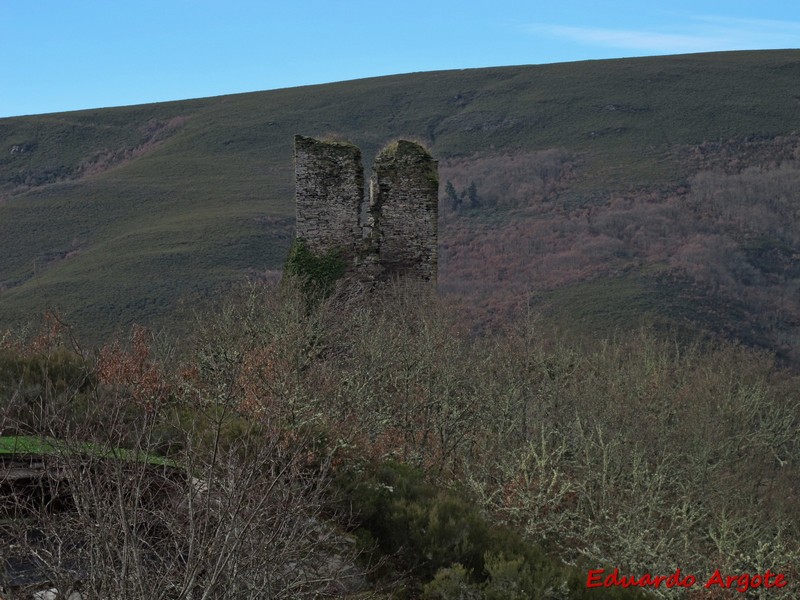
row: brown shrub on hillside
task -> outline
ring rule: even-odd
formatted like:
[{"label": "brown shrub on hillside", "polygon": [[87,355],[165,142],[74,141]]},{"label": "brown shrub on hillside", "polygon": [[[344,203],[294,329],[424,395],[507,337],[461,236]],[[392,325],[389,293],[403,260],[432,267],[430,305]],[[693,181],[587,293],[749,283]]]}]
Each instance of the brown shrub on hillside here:
[{"label": "brown shrub on hillside", "polygon": [[[657,267],[660,279],[652,285],[674,285],[677,294],[687,294],[681,302],[692,303],[696,315],[707,315],[699,325],[711,327],[754,344],[774,348],[790,361],[800,360],[796,343],[800,338],[800,297],[796,292],[800,285],[800,213],[796,190],[800,188],[800,164],[787,160],[779,165],[742,168],[729,174],[721,170],[699,172],[680,190],[647,190],[612,193],[606,202],[572,208],[558,201],[539,202],[531,206],[487,213],[485,220],[477,213],[450,213],[440,226],[440,289],[447,294],[468,296],[471,315],[485,324],[500,321],[495,316],[524,307],[530,297],[568,285]],[[502,166],[493,164],[499,182],[505,178]]]}]

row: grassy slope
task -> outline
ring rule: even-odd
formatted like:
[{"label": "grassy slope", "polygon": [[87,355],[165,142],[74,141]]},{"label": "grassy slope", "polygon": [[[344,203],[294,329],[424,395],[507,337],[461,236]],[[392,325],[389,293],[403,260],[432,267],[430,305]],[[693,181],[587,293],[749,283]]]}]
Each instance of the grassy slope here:
[{"label": "grassy slope", "polygon": [[[368,165],[378,148],[398,135],[421,140],[440,158],[489,152],[508,153],[557,147],[579,156],[582,168],[563,201],[578,204],[593,201],[612,190],[683,183],[688,173],[674,150],[708,140],[770,136],[800,130],[800,50],[695,55],[414,74],[181,102],[0,120],[0,326],[19,324],[54,306],[82,331],[98,338],[135,322],[159,324],[169,318],[178,300],[200,297],[249,273],[280,269],[291,239],[293,225],[292,136],[296,133],[344,136],[362,147]],[[614,304],[614,293],[603,293]]]},{"label": "grassy slope", "polygon": [[59,439],[33,436],[0,436],[0,455],[18,455],[22,456],[33,455],[45,456],[49,455],[64,456],[69,455],[94,456],[98,458],[107,458],[120,459],[127,461],[145,462],[154,465],[173,467],[181,467],[174,461],[153,455],[141,454],[122,448],[104,448],[88,443],[67,444]]}]

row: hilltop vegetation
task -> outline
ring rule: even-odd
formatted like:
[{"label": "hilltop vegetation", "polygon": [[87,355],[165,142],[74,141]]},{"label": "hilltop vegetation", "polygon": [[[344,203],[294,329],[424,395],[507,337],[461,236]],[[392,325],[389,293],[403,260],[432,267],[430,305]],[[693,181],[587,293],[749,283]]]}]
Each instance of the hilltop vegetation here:
[{"label": "hilltop vegetation", "polygon": [[567,326],[594,333],[649,321],[685,332],[704,328],[772,350],[795,363],[800,317],[796,261],[800,51],[768,51],[679,56],[414,74],[198,100],[0,120],[0,326],[18,326],[54,308],[92,344],[135,323],[177,328],[195,303],[244,278],[273,279],[282,268],[293,234],[292,136],[296,133],[350,139],[364,150],[365,165],[388,140],[399,137],[421,140],[441,162],[440,290],[480,327],[493,327],[509,315],[532,307]]}]

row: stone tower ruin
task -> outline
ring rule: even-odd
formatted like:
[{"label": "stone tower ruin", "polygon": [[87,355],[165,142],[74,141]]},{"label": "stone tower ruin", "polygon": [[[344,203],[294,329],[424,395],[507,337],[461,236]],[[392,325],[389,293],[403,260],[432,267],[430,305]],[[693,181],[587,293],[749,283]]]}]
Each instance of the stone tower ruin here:
[{"label": "stone tower ruin", "polygon": [[296,237],[303,240],[310,251],[319,256],[332,252],[340,253],[347,263],[349,274],[363,281],[383,281],[398,277],[435,281],[437,272],[438,164],[423,147],[413,142],[400,140],[387,146],[376,156],[367,198],[364,192],[364,174],[360,149],[350,143],[322,141],[299,135],[295,137],[296,214]]}]

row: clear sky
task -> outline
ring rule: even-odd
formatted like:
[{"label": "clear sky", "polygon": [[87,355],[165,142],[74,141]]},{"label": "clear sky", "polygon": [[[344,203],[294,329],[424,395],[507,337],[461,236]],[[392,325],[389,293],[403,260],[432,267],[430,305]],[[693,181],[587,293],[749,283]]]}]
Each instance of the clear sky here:
[{"label": "clear sky", "polygon": [[746,49],[800,48],[800,0],[608,0],[601,2],[571,0],[225,0],[0,0],[0,117],[211,96],[417,71],[546,63],[605,58]]}]

